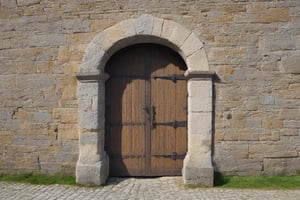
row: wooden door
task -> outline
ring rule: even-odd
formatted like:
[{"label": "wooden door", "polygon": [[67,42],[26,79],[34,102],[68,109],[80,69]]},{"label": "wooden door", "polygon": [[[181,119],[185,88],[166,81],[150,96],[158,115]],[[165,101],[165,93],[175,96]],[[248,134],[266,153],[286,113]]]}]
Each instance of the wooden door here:
[{"label": "wooden door", "polygon": [[110,158],[110,176],[151,176],[174,175],[180,175],[187,146],[187,130],[186,126],[187,114],[187,99],[186,82],[183,75],[186,69],[185,63],[178,54],[167,48],[159,45],[145,44],[127,47],[115,54],[109,61],[106,66],[106,72],[111,76],[106,84],[106,123],[105,148]]}]

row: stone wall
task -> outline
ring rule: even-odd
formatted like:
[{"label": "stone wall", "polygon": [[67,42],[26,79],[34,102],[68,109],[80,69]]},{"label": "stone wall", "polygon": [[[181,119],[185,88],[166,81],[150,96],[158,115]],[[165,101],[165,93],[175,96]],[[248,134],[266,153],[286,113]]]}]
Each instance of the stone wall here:
[{"label": "stone wall", "polygon": [[92,0],[55,1],[41,0],[0,0],[0,172],[30,172],[74,174],[78,157],[77,102],[77,82],[75,74],[79,69],[86,47],[95,36],[105,29],[125,19],[138,17],[145,13],[164,19],[170,19],[193,31],[204,44],[211,70],[216,72],[217,76],[214,86],[213,157],[215,170],[229,174],[245,175],[249,174],[300,173],[300,65],[300,4],[298,0],[271,1],[257,0],[177,0],[154,0],[150,1],[142,0],[114,1]]}]

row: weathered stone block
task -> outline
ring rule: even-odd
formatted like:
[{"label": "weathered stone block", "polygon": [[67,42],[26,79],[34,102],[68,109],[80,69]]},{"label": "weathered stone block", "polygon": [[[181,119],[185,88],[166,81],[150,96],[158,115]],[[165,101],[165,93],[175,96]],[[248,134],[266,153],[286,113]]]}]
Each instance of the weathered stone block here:
[{"label": "weathered stone block", "polygon": [[20,6],[27,6],[35,4],[39,4],[40,2],[40,0],[17,0],[17,5]]},{"label": "weathered stone block", "polygon": [[78,105],[78,110],[81,111],[85,112],[88,111],[92,111],[92,107],[93,101],[92,99],[82,100],[83,99],[79,100],[78,99],[78,103],[79,107]]},{"label": "weathered stone block", "polygon": [[204,49],[200,49],[198,50],[189,56],[187,57],[186,62],[189,69],[190,70],[208,71],[209,69],[209,67],[207,57],[205,52]]},{"label": "weathered stone block", "polygon": [[64,86],[62,90],[62,100],[67,100],[76,99],[77,95],[77,89],[76,85],[66,85],[68,86]]},{"label": "weathered stone block", "polygon": [[251,145],[249,145],[249,158],[255,159],[264,158],[275,158],[294,157],[298,157],[298,154],[294,145],[286,145],[281,142],[282,143],[259,142],[261,143],[254,143]]},{"label": "weathered stone block", "polygon": [[[299,130],[300,126],[300,121],[298,120],[285,120],[284,123],[284,128],[298,128]],[[300,110],[299,113],[300,115]]]},{"label": "weathered stone block", "polygon": [[259,140],[262,141],[272,141],[272,135],[270,134],[260,134],[259,136]]},{"label": "weathered stone block", "polygon": [[[0,67],[0,74],[3,75],[14,75],[16,73],[17,69],[17,64],[15,63],[7,63],[6,62],[5,67]],[[4,76],[2,76],[2,78],[0,80],[4,79]],[[1,60],[0,63],[2,64]]]},{"label": "weathered stone block", "polygon": [[281,63],[280,64],[280,70],[285,73],[298,74],[300,74],[300,65],[299,67],[300,59],[299,54],[292,54],[294,55],[290,55],[283,58]]},{"label": "weathered stone block", "polygon": [[193,81],[194,80],[189,80],[188,83],[188,87],[189,97],[198,97],[202,96],[206,97],[212,97],[212,81],[210,80],[203,80],[197,81],[199,80]]},{"label": "weathered stone block", "polygon": [[188,95],[189,93],[188,100],[188,105],[189,105],[188,109],[189,111],[198,112],[208,112],[212,110],[212,81],[210,80],[205,80],[197,81],[189,80],[188,83]]},{"label": "weathered stone block", "polygon": [[208,97],[205,98],[203,95],[203,98],[199,97],[188,97],[188,104],[192,106],[189,106],[189,111],[198,112],[210,112],[212,109],[212,99]]},{"label": "weathered stone block", "polygon": [[30,36],[29,46],[34,47],[38,47],[53,46],[57,46],[64,45],[66,42],[65,36],[61,34],[46,34],[44,35],[35,35],[31,37]]},{"label": "weathered stone block", "polygon": [[17,68],[16,72],[19,74],[33,74],[38,72],[37,68],[37,64],[36,63],[31,61],[32,62],[21,62],[17,63]]},{"label": "weathered stone block", "polygon": [[292,128],[290,129],[285,128],[280,130],[280,135],[283,136],[296,136],[300,135],[300,129],[294,129]]},{"label": "weathered stone block", "polygon": [[273,105],[275,102],[275,97],[276,99],[275,95],[269,94],[268,94],[261,96],[260,99],[262,105]]},{"label": "weathered stone block", "polygon": [[299,92],[300,88],[300,83],[291,83],[293,84],[289,84],[288,89],[293,91],[297,91],[298,90]]},{"label": "weathered stone block", "polygon": [[245,128],[246,126],[246,124],[245,119],[239,118],[237,119],[231,119],[230,122],[230,127],[235,129],[238,128]]},{"label": "weathered stone block", "polygon": [[265,36],[260,39],[259,44],[259,49],[264,52],[276,51],[280,51],[289,50],[295,49],[295,44],[294,40],[290,34],[288,33],[284,33],[286,34],[270,34]]},{"label": "weathered stone block", "polygon": [[153,22],[152,36],[153,35],[159,37],[161,36],[162,28],[164,20],[159,18],[154,17]]},{"label": "weathered stone block", "polygon": [[1,7],[8,8],[15,8],[17,4],[16,5],[16,1],[13,1],[1,0]]},{"label": "weathered stone block", "polygon": [[231,132],[227,131],[224,135],[224,140],[227,141],[238,141],[240,137],[239,136],[239,132],[237,131],[233,131]]},{"label": "weathered stone block", "polygon": [[17,87],[16,86],[16,75],[0,75],[0,89],[13,88]]},{"label": "weathered stone block", "polygon": [[196,35],[193,33],[192,32],[184,42],[181,47],[183,53],[187,56],[191,55],[192,54],[198,50],[204,47],[203,46],[203,45]]},{"label": "weathered stone block", "polygon": [[78,96],[80,100],[88,100],[98,96],[99,84],[98,82],[79,82],[78,85]]},{"label": "weathered stone block", "polygon": [[[11,131],[2,131],[4,130],[0,131],[0,139],[3,145],[2,144],[2,148],[0,148],[0,151],[2,151],[2,155],[5,156],[7,150],[5,150],[4,146],[7,145],[11,145],[12,143],[12,142],[15,132]],[[1,117],[1,113],[0,115]]]},{"label": "weathered stone block", "polygon": [[283,120],[281,119],[270,118],[266,118],[262,120],[263,124],[263,127],[268,129],[277,128],[282,128],[283,126]]},{"label": "weathered stone block", "polygon": [[[82,64],[80,70],[80,72],[92,72],[99,71],[99,69],[98,68],[101,63],[101,58],[104,56],[105,52],[99,45],[95,43],[99,39],[96,37],[92,40],[95,41],[95,42],[91,42],[86,49],[83,59]],[[102,35],[98,37],[104,37]],[[97,54],[94,53],[97,52]]]},{"label": "weathered stone block", "polygon": [[124,20],[119,23],[120,29],[124,32],[127,37],[129,37],[135,35],[136,33],[135,25],[133,20],[131,19],[126,19],[128,20]]},{"label": "weathered stone block", "polygon": [[96,36],[96,38],[92,41],[97,45],[98,45],[105,51],[109,50],[112,46],[112,45],[121,40],[127,37],[127,36],[123,31],[120,26],[118,24],[114,26],[109,28],[104,31],[98,36]]},{"label": "weathered stone block", "polygon": [[270,72],[277,71],[278,69],[278,67],[277,62],[272,60],[273,61],[267,61],[263,62],[260,66],[261,70],[265,72]]},{"label": "weathered stone block", "polygon": [[246,127],[258,128],[261,128],[262,126],[262,120],[259,118],[247,118],[246,121],[246,125],[245,123]]},{"label": "weathered stone block", "polygon": [[214,136],[215,137],[213,137],[216,142],[222,141],[225,140],[224,136],[225,134],[223,132],[215,131]]},{"label": "weathered stone block", "polygon": [[258,107],[260,103],[258,97],[249,97],[245,103],[245,106],[246,110],[250,111],[254,111],[258,110]]},{"label": "weathered stone block", "polygon": [[254,22],[259,23],[266,23],[283,22],[287,22],[291,20],[291,16],[289,14],[289,8],[281,7],[283,8],[273,8],[265,9],[263,13],[264,14],[258,14],[254,16]]},{"label": "weathered stone block", "polygon": [[188,128],[190,133],[194,135],[199,135],[203,140],[211,139],[212,124],[210,123],[212,118],[212,113],[210,112],[194,113],[190,112],[188,115]]},{"label": "weathered stone block", "polygon": [[135,21],[135,29],[137,34],[144,34],[148,35],[152,33],[153,23],[153,17],[152,15],[144,14],[142,15],[138,18]]},{"label": "weathered stone block", "polygon": [[194,155],[195,156],[190,156],[189,154],[185,157],[184,162],[184,166],[182,170],[184,184],[191,185],[196,185],[213,186],[214,178],[214,171],[212,165],[210,156],[205,157],[205,156],[198,157]]},{"label": "weathered stone block", "polygon": [[57,25],[61,30],[62,33],[86,33],[90,31],[90,24],[88,20],[80,19],[81,18],[77,18],[75,19],[71,19],[61,20],[56,23],[58,23]]},{"label": "weathered stone block", "polygon": [[[65,64],[64,67],[64,74],[74,74],[79,73],[80,69],[80,62],[76,62],[77,61],[73,62],[70,62]],[[77,86],[77,83],[76,84]]]},{"label": "weathered stone block", "polygon": [[168,20],[164,20],[161,35],[163,38],[168,38],[168,40],[179,46],[181,46],[183,43],[191,33],[192,32],[188,30],[183,28],[183,27],[176,23],[176,22]]},{"label": "weathered stone block", "polygon": [[70,61],[71,53],[69,50],[69,48],[64,46],[60,46],[59,48],[58,55],[57,59],[61,62],[63,63],[66,62]]},{"label": "weathered stone block", "polygon": [[232,160],[247,159],[249,154],[249,144],[245,142],[221,142],[215,144],[215,149],[216,149],[214,157],[217,158],[222,158],[230,160]]},{"label": "weathered stone block", "polygon": [[[100,185],[105,184],[109,174],[109,159],[107,155],[103,150],[104,140],[98,140],[102,133],[94,132],[90,132],[86,133],[80,134],[80,141],[81,145],[80,156],[77,164],[76,171],[76,182],[82,184],[91,184]],[[102,135],[101,139],[104,139],[104,135]],[[103,144],[99,144],[101,141]]]},{"label": "weathered stone block", "polygon": [[217,157],[214,159],[215,167],[215,171],[230,175],[260,175],[262,168],[261,160],[257,159],[228,159],[224,157]]},{"label": "weathered stone block", "polygon": [[109,173],[109,161],[107,156],[107,160],[100,161],[93,164],[91,164],[77,163],[76,168],[76,182],[80,184],[91,185],[102,185],[106,183]]},{"label": "weathered stone block", "polygon": [[267,158],[269,159],[264,159],[264,163],[263,161],[264,167],[264,174],[271,175],[290,174],[298,174],[300,170],[300,158],[278,158],[272,159],[274,158]]},{"label": "weathered stone block", "polygon": [[97,113],[99,112],[91,112],[85,111],[87,112],[79,111],[78,114],[78,124],[79,128],[84,129],[102,129],[104,128],[102,124],[99,123],[99,121],[104,120],[99,118],[102,116]]},{"label": "weathered stone block", "polygon": [[280,139],[280,132],[279,131],[276,131],[272,132],[271,136],[272,134],[272,141],[279,141]]},{"label": "weathered stone block", "polygon": [[78,140],[79,138],[78,130],[77,128],[77,124],[59,124],[58,127],[58,139],[61,140]]},{"label": "weathered stone block", "polygon": [[212,167],[203,168],[195,167],[189,167],[186,163],[186,165],[183,169],[183,176],[184,184],[189,185],[197,185],[208,186],[212,187],[213,186],[214,176],[214,172]]},{"label": "weathered stone block", "polygon": [[2,109],[1,107],[0,112],[0,120],[2,120],[6,121],[12,119],[14,114],[14,111],[12,110]]},{"label": "weathered stone block", "polygon": [[[47,75],[31,74],[18,74],[16,78],[16,86],[21,89],[32,89],[41,90],[41,89],[53,87],[55,81],[53,77]],[[34,94],[34,92],[39,92],[37,91],[32,91],[32,94]]]},{"label": "weathered stone block", "polygon": [[78,119],[77,112],[77,108],[54,108],[52,112],[52,115],[54,119],[57,119],[61,121],[59,122],[66,123],[77,123],[77,117]]},{"label": "weathered stone block", "polygon": [[258,141],[259,139],[259,134],[253,131],[249,132],[251,131],[239,131],[239,140],[242,141]]},{"label": "weathered stone block", "polygon": [[33,113],[33,120],[37,123],[48,123],[52,121],[52,116],[50,112],[37,112]]}]

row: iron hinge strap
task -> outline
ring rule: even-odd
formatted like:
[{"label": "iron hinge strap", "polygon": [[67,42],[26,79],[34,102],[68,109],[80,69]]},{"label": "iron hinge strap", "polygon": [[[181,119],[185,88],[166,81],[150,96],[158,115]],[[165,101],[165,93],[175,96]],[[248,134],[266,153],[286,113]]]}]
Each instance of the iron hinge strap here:
[{"label": "iron hinge strap", "polygon": [[166,158],[170,158],[174,160],[179,159],[184,159],[186,155],[185,153],[183,154],[178,154],[175,152],[170,153],[172,154],[156,154],[151,156],[158,157],[158,158],[161,157]]},{"label": "iron hinge strap", "polygon": [[158,122],[154,121],[153,124],[155,125],[170,126],[175,127],[173,128],[181,127],[185,127],[187,126],[187,122],[185,121],[175,121],[177,120],[170,122]]},{"label": "iron hinge strap", "polygon": [[186,80],[186,77],[182,74],[173,74],[171,75],[152,75],[151,77],[154,79],[164,79],[173,81],[174,83],[178,80]]}]

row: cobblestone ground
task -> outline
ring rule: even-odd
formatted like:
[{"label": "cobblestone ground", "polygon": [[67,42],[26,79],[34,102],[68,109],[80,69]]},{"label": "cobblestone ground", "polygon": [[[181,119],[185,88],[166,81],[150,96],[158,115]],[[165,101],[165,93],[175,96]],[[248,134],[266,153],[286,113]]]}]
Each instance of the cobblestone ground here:
[{"label": "cobblestone ground", "polygon": [[161,178],[141,179],[127,178],[129,179],[111,178],[106,186],[102,187],[79,187],[75,186],[53,185],[50,186],[13,183],[0,182],[0,199],[6,200],[13,199],[15,200],[20,199],[24,200],[33,199],[51,200],[62,199],[84,199],[88,200],[93,199],[111,199],[115,200],[130,199],[162,199],[166,200],[171,199],[182,199],[186,200],[195,199],[219,199],[226,200],[243,199],[248,200],[253,199],[257,200],[270,199],[282,199],[300,199],[300,190],[249,190],[206,188],[188,188],[183,186],[182,181],[180,177],[163,177]]}]

